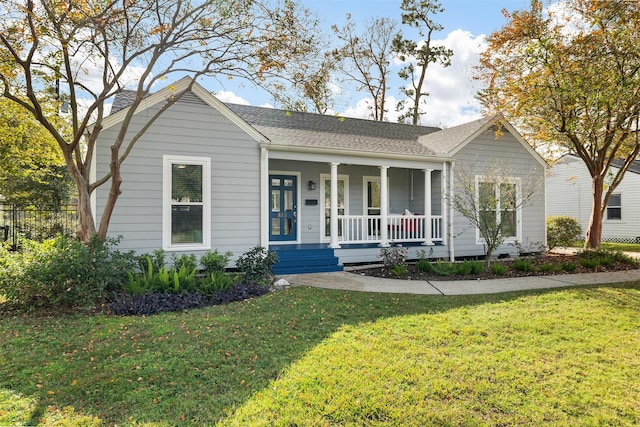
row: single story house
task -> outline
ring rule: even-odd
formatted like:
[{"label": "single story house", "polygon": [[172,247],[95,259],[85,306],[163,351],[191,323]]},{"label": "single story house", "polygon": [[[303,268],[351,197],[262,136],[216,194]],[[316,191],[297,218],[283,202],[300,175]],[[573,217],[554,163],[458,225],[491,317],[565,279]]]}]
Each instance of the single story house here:
[{"label": "single story house", "polygon": [[[235,258],[257,245],[280,252],[279,273],[337,270],[347,263],[378,262],[380,247],[398,244],[409,245],[412,258],[421,249],[434,258],[451,259],[485,255],[485,246],[476,229],[447,202],[457,186],[455,167],[477,166],[480,172],[485,163],[499,158],[513,167],[514,176],[504,177],[516,186],[533,167],[543,181],[547,164],[502,117],[488,117],[459,126],[444,129],[230,104],[226,104],[187,77],[147,97],[136,113],[130,127],[130,135],[139,130],[170,96],[194,85],[148,129],[122,165],[122,192],[111,219],[109,235],[122,237],[120,248],[145,253],[161,247],[169,253],[203,253],[208,250],[232,251]],[[517,253],[515,243],[546,243],[544,188],[530,205],[512,213],[512,236],[495,254]],[[98,141],[94,169],[99,177],[108,171],[110,148],[127,108],[108,115]],[[96,189],[95,200],[97,216],[104,208],[108,186]],[[502,122],[498,133],[496,123]]]},{"label": "single story house", "polygon": [[[577,219],[585,233],[589,223],[592,207],[592,181],[586,165],[577,155],[569,154],[559,159],[548,171],[547,178],[547,215],[552,216],[565,215]],[[636,161],[631,164],[622,181],[611,196],[603,216],[602,229],[602,241],[609,241],[635,243],[640,241],[640,161]],[[615,159],[609,172],[612,178],[623,164]]]}]

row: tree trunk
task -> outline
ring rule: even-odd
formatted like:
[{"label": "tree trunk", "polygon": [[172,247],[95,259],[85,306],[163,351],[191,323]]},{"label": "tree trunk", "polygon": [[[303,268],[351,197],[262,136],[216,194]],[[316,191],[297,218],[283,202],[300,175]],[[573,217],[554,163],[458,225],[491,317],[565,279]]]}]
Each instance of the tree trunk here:
[{"label": "tree trunk", "polygon": [[488,271],[490,267],[491,263],[491,258],[493,254],[493,251],[488,249],[485,256],[484,265],[485,269]]},{"label": "tree trunk", "polygon": [[586,236],[584,245],[584,249],[597,248],[601,245],[602,231],[603,209],[602,203],[604,187],[604,176],[600,175],[596,176],[592,177],[592,193],[593,197],[591,214],[588,227],[586,231]]},{"label": "tree trunk", "polygon": [[98,232],[98,236],[102,239],[106,239],[109,224],[118,198],[121,193],[120,186],[121,188],[122,178],[120,173],[119,148],[116,144],[111,147],[111,159],[110,163],[111,179],[110,191],[104,208],[103,210]]},{"label": "tree trunk", "polygon": [[95,223],[92,211],[90,196],[86,188],[82,188],[79,192],[78,203],[79,225],[77,231],[78,238],[84,243],[88,243],[97,233],[96,232]]},{"label": "tree trunk", "polygon": [[67,167],[75,183],[78,198],[77,207],[79,223],[76,232],[77,237],[84,243],[88,243],[96,234],[96,230],[91,203],[91,198],[89,190],[89,183],[75,163],[73,159],[73,152],[65,146],[63,149],[63,153]]}]

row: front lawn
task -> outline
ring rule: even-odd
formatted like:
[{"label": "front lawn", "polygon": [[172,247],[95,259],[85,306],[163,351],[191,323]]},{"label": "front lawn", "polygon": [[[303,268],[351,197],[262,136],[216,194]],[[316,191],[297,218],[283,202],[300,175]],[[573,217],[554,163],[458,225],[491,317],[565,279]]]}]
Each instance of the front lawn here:
[{"label": "front lawn", "polygon": [[0,318],[0,425],[214,425],[263,426],[398,425],[640,425],[640,282],[627,285],[459,297],[374,294],[297,287],[242,302],[179,313],[167,313],[145,317],[83,316],[39,317],[35,315]]}]

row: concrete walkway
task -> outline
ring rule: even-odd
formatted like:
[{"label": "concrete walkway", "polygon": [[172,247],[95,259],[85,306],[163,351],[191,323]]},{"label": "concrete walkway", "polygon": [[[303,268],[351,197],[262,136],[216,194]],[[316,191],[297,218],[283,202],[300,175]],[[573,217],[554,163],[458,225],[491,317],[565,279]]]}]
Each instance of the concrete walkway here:
[{"label": "concrete walkway", "polygon": [[599,273],[567,274],[484,280],[434,281],[420,281],[393,279],[384,279],[347,272],[317,273],[281,276],[292,285],[299,286],[308,286],[332,289],[370,292],[403,293],[430,295],[451,295],[484,294],[535,289],[544,289],[586,285],[640,281],[640,270],[623,271]]}]

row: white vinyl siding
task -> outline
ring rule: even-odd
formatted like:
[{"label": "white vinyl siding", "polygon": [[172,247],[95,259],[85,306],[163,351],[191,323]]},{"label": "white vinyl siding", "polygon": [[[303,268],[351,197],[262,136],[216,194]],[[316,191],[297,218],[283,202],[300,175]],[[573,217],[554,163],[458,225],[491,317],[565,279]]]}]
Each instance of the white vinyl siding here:
[{"label": "white vinyl siding", "polygon": [[[460,168],[471,167],[476,171],[478,176],[486,176],[485,165],[497,162],[505,162],[514,179],[519,179],[521,192],[525,190],[522,186],[526,183],[530,186],[530,177],[534,182],[536,192],[518,212],[517,219],[516,238],[509,239],[495,251],[496,255],[506,254],[517,255],[519,246],[524,251],[535,251],[546,244],[545,205],[545,188],[544,183],[545,169],[517,139],[503,128],[502,134],[496,135],[496,128],[490,128],[480,134],[457,153],[454,168],[454,181],[453,188],[454,194],[459,184],[457,180]],[[455,240],[455,257],[474,256],[485,253],[485,244],[479,237],[476,227],[471,226],[468,220],[455,210],[451,219],[453,228],[451,232]]]},{"label": "white vinyl siding", "polygon": [[[110,221],[109,237],[121,237],[119,248],[123,250],[134,250],[139,253],[149,253],[164,246],[163,225],[163,185],[164,181],[163,156],[199,158],[210,158],[210,187],[205,200],[209,200],[211,211],[207,221],[209,248],[196,251],[184,250],[183,253],[194,253],[199,256],[206,250],[232,251],[235,257],[260,244],[260,153],[258,142],[214,108],[205,104],[194,95],[188,94],[166,111],[140,138],[122,166],[122,191]],[[96,172],[98,178],[109,172],[109,147],[117,136],[118,125],[102,131],[98,145]],[[148,111],[134,115],[128,134],[129,138],[147,123],[147,118],[155,112],[155,107]],[[103,211],[110,182],[97,189],[97,221]]]}]

